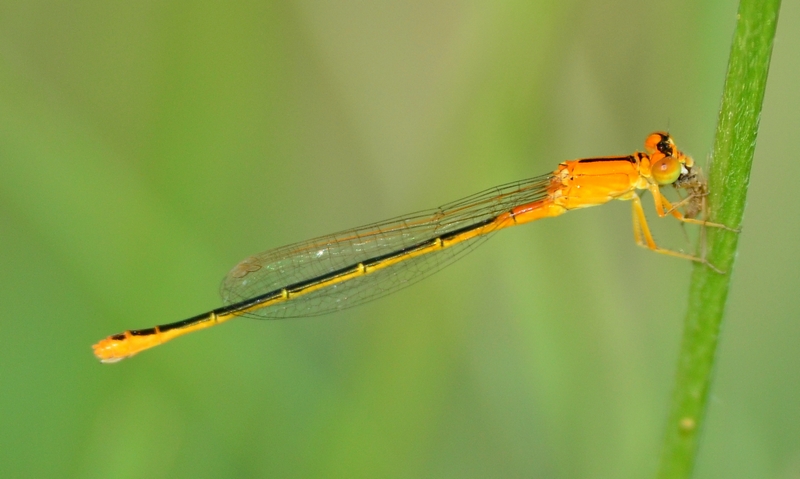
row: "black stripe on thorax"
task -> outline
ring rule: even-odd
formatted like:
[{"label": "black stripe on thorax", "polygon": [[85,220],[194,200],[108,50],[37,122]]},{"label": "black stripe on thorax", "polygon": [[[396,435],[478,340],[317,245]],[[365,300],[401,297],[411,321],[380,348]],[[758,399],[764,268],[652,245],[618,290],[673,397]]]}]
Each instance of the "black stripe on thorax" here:
[{"label": "black stripe on thorax", "polygon": [[604,157],[581,159],[577,162],[584,163],[604,162],[619,161],[627,161],[631,163],[636,164],[637,163],[637,159],[634,155],[630,155],[626,157],[619,157],[621,156],[613,157]]}]

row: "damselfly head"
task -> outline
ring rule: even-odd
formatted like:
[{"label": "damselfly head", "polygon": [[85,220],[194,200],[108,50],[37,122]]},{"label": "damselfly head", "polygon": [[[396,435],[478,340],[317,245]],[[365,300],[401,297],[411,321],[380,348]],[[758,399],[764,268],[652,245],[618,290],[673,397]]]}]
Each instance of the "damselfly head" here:
[{"label": "damselfly head", "polygon": [[650,134],[645,141],[645,151],[650,155],[658,152],[666,156],[673,156],[673,152],[675,144],[671,136],[665,132],[655,132]]}]

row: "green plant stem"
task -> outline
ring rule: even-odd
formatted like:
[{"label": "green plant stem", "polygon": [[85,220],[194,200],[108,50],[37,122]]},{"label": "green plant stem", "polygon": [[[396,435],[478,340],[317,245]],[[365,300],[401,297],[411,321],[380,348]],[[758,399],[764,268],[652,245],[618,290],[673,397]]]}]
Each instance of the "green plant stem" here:
[{"label": "green plant stem", "polygon": [[[780,4],[780,0],[741,0],[737,17],[737,24],[730,55],[709,174],[709,190],[708,205],[711,221],[737,228],[741,225],[765,88]],[[735,258],[739,233],[715,228],[708,228],[706,242],[707,259],[726,274],[719,274],[699,263],[693,270],[689,301],[666,434],[658,477],[662,479],[687,478],[691,476],[697,453],[711,383],[718,340]]]}]

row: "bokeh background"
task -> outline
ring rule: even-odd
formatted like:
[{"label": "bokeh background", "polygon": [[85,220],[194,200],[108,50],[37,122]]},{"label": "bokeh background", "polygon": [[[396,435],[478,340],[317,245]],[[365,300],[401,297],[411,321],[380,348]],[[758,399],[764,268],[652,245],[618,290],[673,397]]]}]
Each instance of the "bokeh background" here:
[{"label": "bokeh background", "polygon": [[[241,320],[181,339],[113,366],[98,364],[89,346],[108,334],[179,320],[220,306],[218,282],[236,262],[256,252],[444,203],[495,185],[548,172],[562,159],[633,152],[651,130],[668,129],[702,164],[710,151],[736,9],[735,1],[608,1],[512,2],[438,0],[425,2],[128,2],[4,0],[0,5],[0,471],[2,477],[200,478],[205,477],[435,477],[650,478],[657,468],[692,265],[635,247],[628,204],[622,202],[502,232],[446,271],[380,301],[325,317],[275,322]],[[697,478],[800,478],[800,268],[797,133],[800,129],[800,2],[783,2],[749,196]],[[675,248],[687,247],[683,232],[672,220],[654,221],[659,240]]]}]

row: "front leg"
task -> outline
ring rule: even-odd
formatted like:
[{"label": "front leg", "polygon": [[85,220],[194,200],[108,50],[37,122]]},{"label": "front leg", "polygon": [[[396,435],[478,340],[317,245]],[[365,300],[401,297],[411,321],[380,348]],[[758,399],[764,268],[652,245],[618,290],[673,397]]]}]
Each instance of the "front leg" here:
[{"label": "front leg", "polygon": [[674,206],[662,195],[659,185],[652,183],[648,188],[654,199],[655,210],[659,217],[663,217],[670,215],[682,222],[686,223],[723,229],[739,233],[740,229],[731,228],[723,224],[711,222],[694,218],[688,218],[677,209],[695,196],[691,195]]}]

